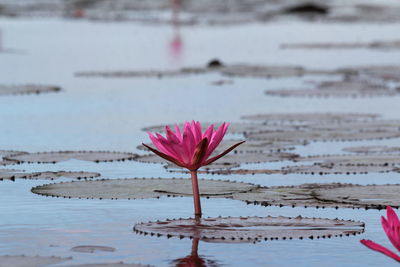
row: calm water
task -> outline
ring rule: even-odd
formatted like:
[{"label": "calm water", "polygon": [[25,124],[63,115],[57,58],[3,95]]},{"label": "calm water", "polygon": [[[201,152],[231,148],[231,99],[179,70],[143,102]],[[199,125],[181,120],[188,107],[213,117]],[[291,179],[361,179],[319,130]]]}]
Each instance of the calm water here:
[{"label": "calm water", "polygon": [[[146,134],[140,130],[144,126],[195,119],[203,121],[238,121],[242,115],[273,112],[377,112],[388,118],[400,118],[399,97],[363,98],[355,99],[281,98],[264,95],[264,90],[297,86],[314,77],[277,79],[231,78],[235,83],[222,86],[212,86],[211,82],[225,78],[215,74],[158,79],[123,79],[75,78],[73,72],[88,70],[126,70],[171,69],[190,66],[203,66],[212,58],[216,57],[227,63],[269,64],[278,65],[292,64],[321,69],[358,65],[387,65],[400,63],[400,50],[388,52],[373,50],[278,50],[281,43],[317,41],[321,42],[336,41],[349,42],[400,39],[399,25],[348,25],[293,23],[257,24],[229,27],[190,27],[181,29],[182,49],[179,55],[171,54],[171,42],[174,38],[174,30],[167,26],[147,26],[128,23],[97,23],[51,19],[19,20],[1,19],[2,46],[14,53],[0,53],[0,84],[42,83],[60,85],[64,90],[59,94],[50,94],[0,97],[0,149],[11,149],[28,151],[44,151],[74,149],[112,150],[137,152],[136,146],[147,139]],[[50,199],[30,193],[30,188],[48,181],[2,181],[0,187],[0,255],[10,254],[72,256],[73,260],[59,265],[118,261],[167,266],[174,260],[190,254],[191,240],[170,239],[136,235],[132,231],[133,224],[143,221],[192,216],[192,202],[191,198],[172,198],[130,201]],[[316,209],[261,207],[224,199],[203,199],[205,216],[284,215],[352,219],[367,222],[366,233],[360,236],[322,240],[273,241],[254,244],[216,244],[201,242],[199,248],[200,255],[221,265],[238,266],[396,266],[397,262],[368,250],[359,244],[359,239],[368,238],[389,246],[379,222],[382,211]],[[98,164],[73,160],[52,165],[20,165],[11,167],[29,171],[52,170],[100,171],[103,178],[136,177],[160,177],[183,176],[167,173],[161,165],[150,165],[133,162]],[[309,182],[398,183],[400,173],[344,176],[264,175],[245,176],[233,175],[225,178],[267,185],[288,185]],[[353,145],[379,144],[400,145],[398,138],[393,140],[333,143],[316,143],[295,149],[300,154],[340,153],[340,148]],[[79,245],[101,245],[115,247],[116,251],[91,254],[71,252],[70,248]],[[283,163],[259,164],[255,167],[280,167]],[[207,175],[206,178],[223,178]]]}]

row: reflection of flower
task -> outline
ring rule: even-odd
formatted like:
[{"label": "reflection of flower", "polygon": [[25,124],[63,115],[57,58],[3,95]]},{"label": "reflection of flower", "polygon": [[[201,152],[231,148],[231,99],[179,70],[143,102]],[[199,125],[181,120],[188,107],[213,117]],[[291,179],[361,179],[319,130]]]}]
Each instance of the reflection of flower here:
[{"label": "reflection of flower", "polygon": [[201,167],[212,163],[228,153],[245,141],[242,141],[232,146],[220,154],[213,157],[210,157],[213,151],[215,150],[222,140],[227,131],[229,124],[224,123],[214,132],[214,125],[211,125],[203,134],[202,131],[201,124],[198,122],[192,121],[192,123],[186,122],[183,128],[183,134],[177,124],[174,133],[167,125],[166,130],[166,138],[156,132],[156,136],[150,133],[148,133],[153,143],[157,148],[157,150],[144,144],[143,145],[159,156],[179,166],[190,170],[192,177],[192,182],[193,194],[195,205],[195,214],[201,216],[201,211],[197,175],[197,170]]},{"label": "reflection of flower", "polygon": [[[400,251],[400,222],[396,214],[393,209],[389,206],[387,206],[387,218],[381,217],[381,223],[384,230],[387,236],[395,248]],[[374,242],[370,240],[361,240],[360,242],[369,248],[384,254],[390,257],[399,262],[400,262],[400,256],[385,247]]]},{"label": "reflection of flower", "polygon": [[180,258],[173,261],[172,263],[173,263],[175,267],[217,267],[220,265],[217,262],[203,258],[202,257],[198,255],[198,252],[199,238],[193,238],[191,255],[188,256],[184,258]]}]

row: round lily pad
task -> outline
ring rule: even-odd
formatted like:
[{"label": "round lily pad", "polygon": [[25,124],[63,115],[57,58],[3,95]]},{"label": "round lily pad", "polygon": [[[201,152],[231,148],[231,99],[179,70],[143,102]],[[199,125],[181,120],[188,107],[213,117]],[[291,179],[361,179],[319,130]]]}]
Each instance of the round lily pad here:
[{"label": "round lily pad", "polygon": [[356,147],[348,147],[343,149],[343,151],[355,153],[366,154],[385,153],[400,153],[400,147],[379,146],[378,146],[360,146]]},{"label": "round lily pad", "polygon": [[17,161],[7,159],[5,158],[12,156],[16,156],[20,155],[27,154],[27,152],[18,151],[8,150],[0,150],[0,166],[2,166],[16,164],[19,162]]},{"label": "round lily pad", "polygon": [[294,218],[290,217],[225,217],[194,219],[177,219],[136,224],[133,229],[137,233],[171,237],[172,236],[180,238],[197,238],[209,242],[231,243],[254,242],[265,240],[292,239],[301,239],[328,238],[347,235],[355,235],[364,232],[364,223],[352,221],[324,219],[318,218],[304,218],[300,216]]},{"label": "round lily pad", "polygon": [[376,173],[381,173],[395,171],[399,173],[400,169],[392,166],[386,165],[378,165],[358,164],[354,164],[350,165],[346,164],[322,163],[317,163],[319,164],[308,165],[294,166],[290,166],[282,168],[281,172],[285,174],[292,173],[305,174],[309,174],[313,175],[316,174],[320,175],[335,174],[344,174],[348,175],[353,174],[366,174],[371,172]]},{"label": "round lily pad", "polygon": [[[250,123],[234,122],[229,124],[229,133],[237,133],[241,134],[249,132],[256,132],[266,130],[281,130],[285,129],[278,125],[278,126],[271,127],[273,126],[266,126],[262,124],[258,123]],[[172,129],[174,129],[176,125],[172,124],[168,124],[170,125],[158,125],[146,127],[142,129],[143,131],[154,132],[165,132],[165,127],[168,126]],[[211,123],[207,122],[202,122],[202,126],[203,130],[206,130],[211,124]],[[218,123],[212,123],[215,127],[217,127],[223,123],[216,122]],[[181,123],[177,125],[182,129],[184,125],[185,124]]]},{"label": "round lily pad", "polygon": [[375,119],[379,117],[379,114],[355,113],[277,113],[275,114],[262,114],[242,116],[242,119],[248,120],[261,121],[265,124],[278,123],[294,123],[303,122],[308,124],[311,123],[325,124],[342,122],[362,121]]},{"label": "round lily pad", "polygon": [[[236,167],[241,164],[250,163],[273,162],[278,161],[289,160],[293,160],[299,156],[293,153],[283,152],[276,152],[274,153],[231,153],[221,158],[214,163],[203,167],[203,169],[223,169]],[[140,162],[151,163],[168,163],[167,167],[180,168],[180,167],[170,164],[164,159],[158,156],[153,154],[139,156],[135,159]]]},{"label": "round lily pad", "polygon": [[[69,182],[43,185],[32,188],[32,192],[40,195],[61,197],[74,198],[120,199],[133,199],[156,198],[164,196],[192,196],[192,190],[191,179],[175,178],[171,179],[139,178],[133,178],[129,179],[117,179],[89,181]],[[199,179],[199,186],[201,195],[205,197],[216,197],[229,196],[236,192],[246,192],[256,188],[259,186],[247,183],[233,182],[218,180],[209,180]]]},{"label": "round lily pad", "polygon": [[107,162],[118,161],[133,160],[137,155],[132,153],[120,152],[98,151],[60,151],[56,152],[45,152],[31,153],[19,155],[14,155],[5,157],[5,159],[19,162],[20,163],[55,163],[72,159],[88,161],[99,162]]},{"label": "round lily pad", "polygon": [[25,85],[0,85],[0,96],[3,95],[27,94],[36,94],[52,92],[57,92],[61,90],[61,88],[57,86],[43,85],[39,85],[27,84]]},{"label": "round lily pad", "polygon": [[103,252],[114,252],[116,249],[112,247],[103,246],[89,245],[84,245],[80,246],[76,246],[71,248],[71,251],[75,252],[86,253],[92,253],[100,251]]},{"label": "round lily pad", "polygon": [[359,140],[380,139],[395,138],[400,137],[400,131],[393,130],[383,131],[379,129],[372,130],[360,132],[357,132],[350,130],[345,129],[341,130],[340,128],[336,130],[318,129],[310,129],[295,131],[273,132],[267,132],[249,133],[245,135],[247,139],[252,140],[282,140],[313,141],[354,141]]},{"label": "round lily pad", "polygon": [[[287,140],[272,142],[274,141],[255,141],[249,140],[239,146],[232,151],[232,153],[244,154],[249,153],[267,153],[284,151],[289,150],[293,150],[294,146],[301,145],[305,145],[309,143],[303,142],[294,140],[293,142],[292,140],[286,141]],[[219,154],[228,149],[228,148],[241,141],[242,140],[231,140],[227,139],[223,140],[213,153],[214,155]],[[149,150],[142,145],[137,147],[138,149],[147,151]],[[152,144],[148,144],[146,145],[152,146]]]},{"label": "round lily pad", "polygon": [[358,49],[362,48],[367,49],[400,49],[400,41],[375,41],[371,42],[366,42],[344,43],[335,42],[327,43],[300,43],[282,44],[280,48],[289,49]]},{"label": "round lily pad", "polygon": [[244,202],[264,205],[285,206],[298,206],[322,208],[328,207],[335,208],[354,208],[377,209],[383,209],[388,205],[398,208],[400,207],[400,194],[398,193],[400,189],[400,185],[360,185],[348,184],[333,183],[329,184],[305,184],[297,186],[293,186],[261,187],[250,192],[233,194],[232,199],[246,201]]},{"label": "round lily pad", "polygon": [[396,154],[340,154],[338,155],[319,155],[304,157],[299,157],[295,159],[295,161],[302,162],[322,162],[326,164],[331,164],[341,166],[393,166],[400,165],[400,157]]},{"label": "round lily pad", "polygon": [[80,180],[81,179],[85,179],[97,177],[101,175],[100,173],[93,172],[73,171],[75,172],[69,171],[61,171],[53,172],[49,171],[41,172],[26,173],[26,172],[20,170],[0,169],[0,180],[11,180],[15,181],[17,179],[21,179],[52,180],[57,179],[62,177],[67,178],[76,179]]},{"label": "round lily pad", "polygon": [[222,69],[221,68],[221,73],[228,76],[243,77],[260,77],[264,78],[281,77],[292,77],[301,76],[306,74],[306,70],[300,66],[266,66],[258,65],[260,66],[254,65],[231,65],[233,66],[228,66]]},{"label": "round lily pad", "polygon": [[34,267],[51,265],[63,262],[72,259],[71,257],[67,258],[56,257],[54,256],[49,257],[37,256],[27,256],[23,255],[11,256],[7,255],[5,256],[0,256],[0,266],[5,266],[3,267],[9,266]]},{"label": "round lily pad", "polygon": [[359,66],[357,67],[343,68],[336,71],[349,77],[367,77],[371,79],[375,79],[385,81],[389,81],[400,82],[400,66],[369,66],[361,67],[363,66]]},{"label": "round lily pad", "polygon": [[284,97],[369,97],[390,96],[394,96],[400,94],[400,89],[391,89],[383,85],[379,86],[373,85],[368,83],[360,84],[348,84],[347,82],[347,87],[339,86],[335,87],[335,86],[323,88],[299,89],[290,89],[268,90],[265,93],[268,95]]}]

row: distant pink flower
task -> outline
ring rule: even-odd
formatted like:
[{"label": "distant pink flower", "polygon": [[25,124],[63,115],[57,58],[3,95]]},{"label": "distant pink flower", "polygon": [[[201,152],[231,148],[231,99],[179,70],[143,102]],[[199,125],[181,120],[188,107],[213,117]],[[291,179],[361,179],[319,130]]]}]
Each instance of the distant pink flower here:
[{"label": "distant pink flower", "polygon": [[[387,219],[382,216],[381,221],[382,226],[387,236],[395,248],[400,252],[400,222],[396,214],[391,206],[387,206]],[[400,262],[400,256],[385,247],[374,242],[370,240],[360,240],[360,242],[369,248],[384,254],[390,257],[399,262]]]},{"label": "distant pink flower", "polygon": [[192,180],[193,195],[195,204],[195,213],[197,216],[201,216],[200,198],[199,194],[197,176],[197,170],[201,167],[212,163],[228,153],[244,142],[244,141],[238,143],[232,146],[217,156],[211,157],[210,156],[220,143],[227,131],[229,124],[224,122],[215,132],[214,129],[214,125],[209,126],[203,134],[200,122],[191,121],[192,123],[186,122],[182,133],[177,124],[175,127],[175,132],[170,129],[170,127],[166,126],[166,138],[156,132],[156,136],[150,133],[148,133],[151,140],[158,150],[155,149],[143,143],[143,145],[159,156],[179,166],[187,169],[191,172]]}]

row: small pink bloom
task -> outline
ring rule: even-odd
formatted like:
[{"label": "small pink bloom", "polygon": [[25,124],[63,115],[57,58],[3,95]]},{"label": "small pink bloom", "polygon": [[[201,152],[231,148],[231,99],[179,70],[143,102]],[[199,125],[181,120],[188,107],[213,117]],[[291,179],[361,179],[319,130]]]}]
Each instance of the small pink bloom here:
[{"label": "small pink bloom", "polygon": [[[391,206],[387,206],[387,218],[381,217],[381,223],[384,230],[388,238],[396,249],[400,252],[400,222],[396,214]],[[399,262],[400,262],[400,256],[385,247],[374,242],[370,240],[360,240],[360,242],[369,248],[384,254],[390,257]]]},{"label": "small pink bloom", "polygon": [[158,150],[150,147],[145,144],[142,144],[156,154],[161,157],[176,164],[181,167],[187,168],[191,171],[197,170],[201,167],[210,164],[225,155],[244,142],[244,141],[238,143],[216,156],[210,158],[211,154],[215,150],[222,140],[227,131],[229,124],[224,122],[215,132],[213,129],[215,125],[211,125],[203,134],[200,122],[191,121],[193,123],[185,122],[182,133],[177,124],[175,127],[175,132],[171,130],[167,125],[166,130],[166,138],[156,132],[156,137],[152,133],[148,133],[151,140]]}]

